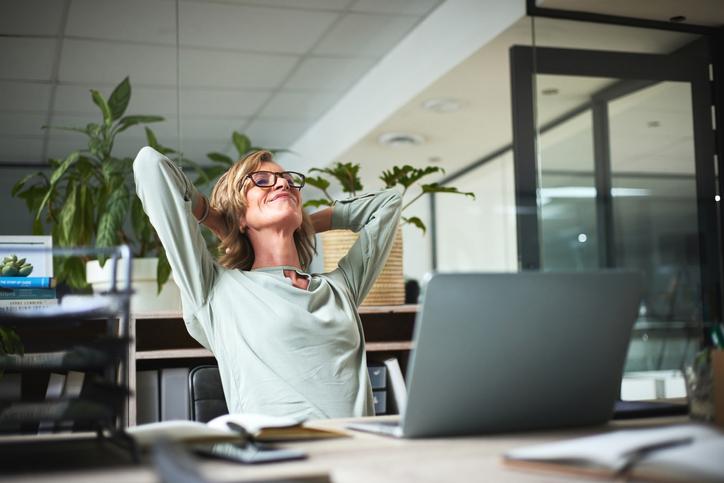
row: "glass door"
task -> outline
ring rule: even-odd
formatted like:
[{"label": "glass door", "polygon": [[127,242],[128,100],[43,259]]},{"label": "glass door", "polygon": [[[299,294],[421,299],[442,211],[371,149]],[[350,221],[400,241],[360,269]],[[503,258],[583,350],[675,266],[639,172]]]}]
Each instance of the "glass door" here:
[{"label": "glass door", "polygon": [[623,399],[653,399],[685,396],[679,370],[698,348],[703,327],[719,318],[719,270],[714,165],[707,64],[690,56],[683,59],[672,55],[635,54],[565,49],[514,47],[511,52],[513,78],[514,144],[520,269],[555,271],[577,271],[616,268],[637,269],[644,275],[644,295],[630,348],[622,394]]}]

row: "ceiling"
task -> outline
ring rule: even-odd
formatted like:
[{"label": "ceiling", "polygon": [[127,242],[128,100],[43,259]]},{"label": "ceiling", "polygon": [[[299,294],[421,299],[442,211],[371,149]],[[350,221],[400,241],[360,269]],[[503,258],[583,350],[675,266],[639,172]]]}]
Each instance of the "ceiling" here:
[{"label": "ceiling", "polygon": [[[491,39],[468,45],[469,54],[430,79],[399,91],[397,102],[379,102],[372,94],[400,81],[408,62],[419,61],[403,48],[425,28],[432,43],[453,38],[475,0],[156,0],[4,0],[0,5],[0,164],[42,163],[49,157],[61,157],[81,145],[83,138],[65,132],[41,130],[41,125],[84,125],[99,118],[88,92],[92,87],[106,94],[127,74],[131,77],[133,92],[129,114],[162,114],[168,120],[154,127],[162,144],[182,148],[187,156],[201,162],[209,151],[233,152],[229,140],[232,129],[247,133],[257,145],[295,148],[305,163],[326,163],[335,160],[363,162],[363,177],[371,181],[384,167],[405,162],[417,165],[436,163],[450,173],[511,142],[508,49],[513,44],[531,44],[534,32],[537,45],[628,51],[667,53],[696,38],[690,34],[538,18],[533,29],[530,18],[510,19]],[[685,15],[692,23],[724,25],[722,0],[667,1],[545,0],[539,6],[665,20],[674,15]],[[607,81],[590,84],[558,80],[559,96],[538,116],[542,122],[574,106]],[[367,116],[352,138],[316,159],[308,148],[333,142],[320,126],[348,126]],[[419,134],[424,142],[415,146],[390,147],[377,142],[381,134],[393,132]],[[143,132],[136,128],[117,140],[117,154],[133,155],[143,142]],[[430,99],[455,99],[461,106],[456,112],[435,112],[421,106]],[[395,64],[401,78],[373,79],[389,63]],[[476,0],[496,16],[495,0]],[[439,58],[430,48],[430,65]]]},{"label": "ceiling", "polygon": [[[208,151],[230,151],[230,135],[234,129],[248,134],[256,144],[271,147],[288,147],[305,129],[328,110],[353,85],[442,1],[438,0],[180,0],[4,0],[0,5],[0,163],[41,163],[49,157],[62,157],[82,143],[83,137],[65,132],[41,130],[42,125],[81,126],[98,120],[99,112],[89,97],[91,87],[107,95],[128,74],[134,87],[128,114],[158,114],[168,119],[154,127],[162,143],[177,148],[180,129],[182,150],[191,158],[201,162]],[[134,128],[118,138],[116,153],[130,156],[143,144],[143,130]]]}]

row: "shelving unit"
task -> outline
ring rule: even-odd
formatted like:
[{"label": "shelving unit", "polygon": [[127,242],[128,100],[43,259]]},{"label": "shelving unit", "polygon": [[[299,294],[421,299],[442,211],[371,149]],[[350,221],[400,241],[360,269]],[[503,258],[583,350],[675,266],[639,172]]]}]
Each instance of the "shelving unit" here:
[{"label": "shelving unit", "polygon": [[[172,312],[132,313],[130,318],[129,333],[131,340],[128,357],[128,382],[131,392],[127,406],[127,420],[129,425],[136,425],[136,402],[135,398],[136,374],[139,367],[190,366],[213,361],[213,354],[198,344],[187,332],[180,312]],[[418,309],[418,305],[402,305],[398,306],[376,306],[359,308],[364,330],[368,360],[383,360],[388,357],[397,357],[403,370],[406,368],[410,349],[412,349],[412,339],[415,317]]]}]

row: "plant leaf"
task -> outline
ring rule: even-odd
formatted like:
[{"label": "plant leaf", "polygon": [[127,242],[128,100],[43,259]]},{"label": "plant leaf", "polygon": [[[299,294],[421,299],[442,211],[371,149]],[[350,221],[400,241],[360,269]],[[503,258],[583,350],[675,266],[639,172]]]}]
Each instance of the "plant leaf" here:
[{"label": "plant leaf", "polygon": [[110,108],[108,104],[101,94],[96,89],[91,89],[91,94],[93,101],[100,109],[102,113],[104,123],[106,126],[110,126],[112,121],[111,112]]},{"label": "plant leaf", "polygon": [[11,196],[15,197],[28,181],[34,177],[40,175],[40,172],[35,172],[25,176],[15,183],[11,191]]},{"label": "plant leaf", "polygon": [[475,199],[475,194],[472,192],[462,192],[457,189],[459,188],[448,186],[444,186],[437,183],[433,183],[420,186],[423,193],[445,193],[460,194]]},{"label": "plant leaf", "polygon": [[236,131],[232,132],[232,139],[233,143],[237,150],[239,157],[242,157],[250,151],[252,147],[251,141],[247,136]]},{"label": "plant leaf", "polygon": [[161,294],[160,293],[164,284],[168,281],[171,272],[171,268],[169,263],[165,252],[163,248],[159,248],[158,253],[158,257],[159,259],[157,269],[157,293]]},{"label": "plant leaf", "polygon": [[[121,184],[112,192],[104,211],[99,220],[98,229],[96,240],[96,245],[100,247],[112,247],[118,244],[119,240],[119,234],[122,228],[129,206],[129,193],[125,184]],[[106,257],[98,257],[101,266],[104,265]]]},{"label": "plant leaf", "polygon": [[303,205],[304,208],[311,207],[318,208],[324,206],[331,206],[333,202],[329,200],[325,199],[318,199],[314,200],[310,200],[306,201]]},{"label": "plant leaf", "polygon": [[323,177],[319,176],[315,177],[310,176],[306,178],[305,183],[311,186],[323,191],[329,188],[331,183]]},{"label": "plant leaf", "polygon": [[407,217],[402,217],[403,223],[408,223],[413,225],[420,229],[423,233],[423,236],[426,232],[426,227],[423,221],[418,217],[412,216],[414,217],[405,218]]},{"label": "plant leaf", "polygon": [[144,115],[135,115],[131,116],[126,116],[120,119],[116,132],[116,134],[120,133],[124,131],[133,126],[140,124],[145,124],[164,121],[166,119],[162,116]]},{"label": "plant leaf", "polygon": [[228,156],[224,154],[217,152],[211,152],[207,153],[207,157],[214,162],[223,164],[227,166],[230,166],[234,164],[234,161]]},{"label": "plant leaf", "polygon": [[110,109],[111,119],[115,121],[123,115],[129,103],[131,95],[131,85],[128,75],[115,87],[108,100],[108,105]]},{"label": "plant leaf", "polygon": [[50,178],[50,182],[47,191],[38,208],[36,215],[36,219],[38,220],[43,209],[47,204],[54,192],[57,184],[69,168],[78,161],[80,154],[78,151],[74,151],[55,169]]}]

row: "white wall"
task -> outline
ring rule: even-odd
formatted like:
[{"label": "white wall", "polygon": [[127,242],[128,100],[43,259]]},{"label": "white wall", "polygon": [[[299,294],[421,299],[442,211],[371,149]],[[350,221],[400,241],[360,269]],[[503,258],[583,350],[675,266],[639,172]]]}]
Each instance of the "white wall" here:
[{"label": "white wall", "polygon": [[472,191],[477,196],[475,201],[459,195],[438,195],[436,201],[437,237],[438,249],[438,271],[517,271],[517,251],[515,199],[512,153],[508,153],[487,163],[461,178],[455,180],[452,184],[462,191]]}]

